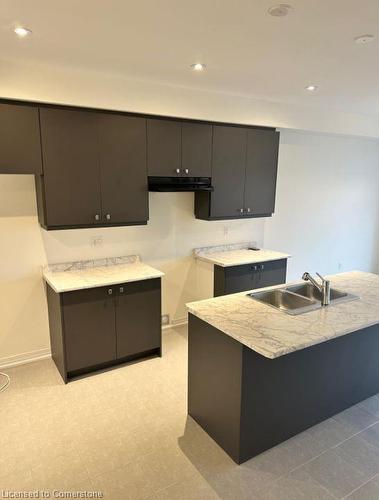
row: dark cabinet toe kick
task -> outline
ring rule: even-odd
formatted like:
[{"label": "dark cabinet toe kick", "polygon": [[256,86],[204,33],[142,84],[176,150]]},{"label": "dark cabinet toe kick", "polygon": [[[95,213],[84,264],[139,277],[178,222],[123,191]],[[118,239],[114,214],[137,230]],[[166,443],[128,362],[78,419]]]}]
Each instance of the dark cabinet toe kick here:
[{"label": "dark cabinet toe kick", "polygon": [[162,355],[162,351],[161,347],[157,347],[157,348],[127,356],[118,359],[103,363],[68,372],[67,373],[67,381],[70,381],[76,378],[86,375],[92,374],[96,372],[99,372],[118,367],[125,364],[134,362],[143,361],[149,358],[156,357],[156,356],[161,357]]},{"label": "dark cabinet toe kick", "polygon": [[269,359],[248,348],[207,323],[189,314],[188,413],[232,458],[236,463],[241,463],[288,439],[314,425],[379,392],[379,324],[275,359]]}]

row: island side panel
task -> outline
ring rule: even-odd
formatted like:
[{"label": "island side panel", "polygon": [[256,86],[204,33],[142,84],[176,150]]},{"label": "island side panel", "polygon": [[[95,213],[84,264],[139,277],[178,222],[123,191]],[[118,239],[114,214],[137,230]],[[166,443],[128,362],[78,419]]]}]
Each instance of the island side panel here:
[{"label": "island side panel", "polygon": [[275,359],[269,359],[244,346],[243,353],[243,366],[240,461],[243,462],[324,420],[379,392],[379,324]]},{"label": "island side panel", "polygon": [[243,346],[239,343],[205,322],[189,313],[188,344],[188,413],[235,461],[239,463],[240,449],[241,384]]}]

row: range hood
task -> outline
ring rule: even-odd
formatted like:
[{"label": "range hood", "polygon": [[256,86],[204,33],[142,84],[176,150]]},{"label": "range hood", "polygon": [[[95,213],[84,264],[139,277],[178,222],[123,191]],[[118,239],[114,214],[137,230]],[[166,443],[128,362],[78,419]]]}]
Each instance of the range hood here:
[{"label": "range hood", "polygon": [[184,192],[207,191],[213,191],[214,189],[211,183],[211,178],[207,177],[158,177],[148,176],[148,187],[149,191],[164,192]]}]

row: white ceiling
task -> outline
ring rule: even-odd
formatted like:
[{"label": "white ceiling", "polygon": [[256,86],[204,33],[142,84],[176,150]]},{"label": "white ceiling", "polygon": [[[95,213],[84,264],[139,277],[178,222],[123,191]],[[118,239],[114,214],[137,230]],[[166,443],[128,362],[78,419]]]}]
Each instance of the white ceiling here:
[{"label": "white ceiling", "polygon": [[[0,0],[0,58],[21,62],[27,60],[48,64],[75,67],[149,81],[247,96],[281,102],[333,107],[340,110],[379,115],[379,0],[292,0],[294,12],[284,18],[276,18],[268,15],[267,10],[275,1],[257,0],[107,0]],[[33,36],[19,40],[11,29],[17,24],[33,29]],[[370,33],[376,36],[373,43],[361,47],[354,42],[354,36]],[[207,64],[207,70],[201,73],[190,71],[189,65],[198,61]],[[318,85],[320,89],[312,95],[303,88],[310,83]]]}]

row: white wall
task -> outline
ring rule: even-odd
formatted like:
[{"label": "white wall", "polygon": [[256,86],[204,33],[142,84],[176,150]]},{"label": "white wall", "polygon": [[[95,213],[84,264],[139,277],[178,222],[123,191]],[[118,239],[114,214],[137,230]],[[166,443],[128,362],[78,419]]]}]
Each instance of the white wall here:
[{"label": "white wall", "polygon": [[[379,271],[379,141],[371,139],[282,130],[280,150],[276,213],[272,218],[242,221],[210,222],[195,220],[193,214],[193,193],[150,193],[150,220],[147,226],[116,228],[57,231],[46,232],[37,223],[34,181],[32,176],[0,176],[0,365],[7,358],[31,352],[44,354],[49,346],[46,304],[41,276],[41,266],[46,263],[138,253],[142,259],[167,273],[163,282],[163,312],[170,314],[172,320],[178,321],[186,317],[185,302],[208,296],[210,292],[211,276],[208,264],[196,265],[191,256],[192,248],[220,243],[254,240],[260,245],[277,250],[287,251],[294,256],[289,262],[289,279],[296,279],[306,270],[327,273],[356,269]],[[100,236],[104,239],[102,246],[92,246],[92,240]]]},{"label": "white wall", "polygon": [[112,74],[86,71],[61,66],[53,67],[29,61],[19,62],[2,60],[0,62],[0,96],[10,98],[121,110],[246,124],[252,124],[312,131],[375,137],[379,137],[379,116],[339,111],[328,106],[317,107],[309,94],[309,105],[303,106],[292,103],[285,103],[251,98],[244,96],[169,85],[164,83],[155,83],[117,76]]},{"label": "white wall", "polygon": [[[193,193],[150,193],[150,220],[147,226],[57,231],[45,231],[38,226],[35,197],[34,180],[32,176],[0,175],[0,365],[18,359],[8,359],[29,352],[43,355],[49,346],[47,314],[43,283],[41,277],[41,266],[47,263],[132,254],[137,253],[143,260],[165,272],[163,283],[163,312],[170,314],[171,320],[180,321],[186,318],[185,303],[207,295],[210,276],[205,280],[203,274],[199,275],[192,254],[192,249],[201,246],[230,242],[252,240],[263,244],[264,220],[252,220],[208,223],[193,218]],[[101,237],[103,241],[102,246],[92,246],[93,239]]]},{"label": "white wall", "polygon": [[299,131],[281,130],[281,137],[277,191],[276,216],[266,221],[264,241],[266,247],[275,249],[281,247],[294,256],[289,262],[288,280],[298,279],[304,271],[326,273],[333,273],[355,269],[379,272],[379,141],[370,139],[303,132]]},{"label": "white wall", "polygon": [[[29,176],[0,176],[0,360],[32,351],[43,353],[49,346],[46,306],[39,267],[48,262],[137,253],[146,261],[164,271],[163,308],[175,321],[185,317],[185,302],[206,296],[209,282],[190,257],[192,247],[252,239],[267,247],[290,252],[294,256],[289,265],[289,278],[296,277],[303,271],[337,272],[340,268],[378,270],[378,208],[377,204],[379,160],[378,142],[374,140],[333,134],[379,137],[379,117],[320,109],[252,99],[241,96],[209,92],[127,79],[101,73],[87,73],[67,68],[52,68],[30,63],[19,64],[9,61],[0,61],[0,96],[5,97],[223,121],[283,127],[280,156],[276,215],[272,219],[208,223],[193,219],[193,194],[150,194],[150,221],[148,226],[124,228],[46,232],[38,228],[33,178]],[[103,236],[103,246],[93,247],[90,243],[95,236]],[[231,228],[227,237],[224,233],[224,226]],[[307,130],[308,132],[296,132],[287,129]]]}]

